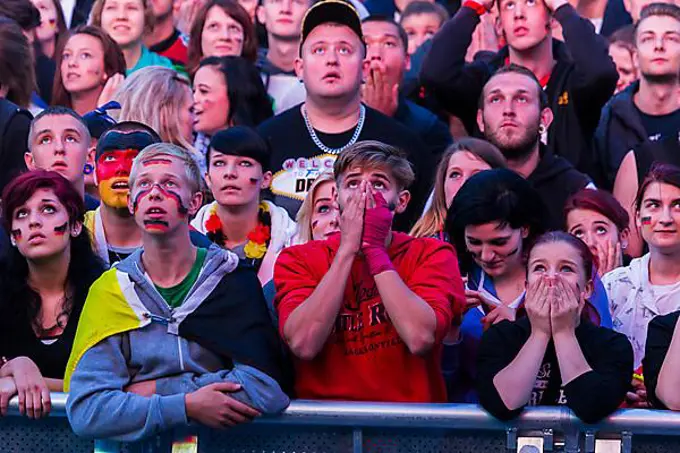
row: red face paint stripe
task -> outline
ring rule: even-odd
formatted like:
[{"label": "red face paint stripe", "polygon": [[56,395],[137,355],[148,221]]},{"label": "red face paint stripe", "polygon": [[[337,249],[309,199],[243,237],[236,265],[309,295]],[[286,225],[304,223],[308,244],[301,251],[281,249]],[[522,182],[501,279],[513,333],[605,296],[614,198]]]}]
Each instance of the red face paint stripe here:
[{"label": "red face paint stripe", "polygon": [[13,229],[15,230],[11,230],[11,234],[14,239],[16,240],[20,240],[22,237],[22,233],[20,229]]},{"label": "red face paint stripe", "polygon": [[155,187],[165,196],[174,200],[177,204],[178,208],[178,212],[183,215],[188,213],[188,209],[183,204],[180,196],[176,193],[172,191],[167,190],[163,188],[158,184],[153,184],[151,188],[139,192],[135,198],[133,202],[133,212],[136,213],[138,209],[139,200],[143,197],[150,193],[153,189]]},{"label": "red face paint stripe", "polygon": [[641,222],[643,225],[647,225],[651,224],[651,216],[641,217]]},{"label": "red face paint stripe", "polygon": [[151,158],[142,162],[143,166],[158,165],[169,165],[173,162],[169,159],[159,158]]}]

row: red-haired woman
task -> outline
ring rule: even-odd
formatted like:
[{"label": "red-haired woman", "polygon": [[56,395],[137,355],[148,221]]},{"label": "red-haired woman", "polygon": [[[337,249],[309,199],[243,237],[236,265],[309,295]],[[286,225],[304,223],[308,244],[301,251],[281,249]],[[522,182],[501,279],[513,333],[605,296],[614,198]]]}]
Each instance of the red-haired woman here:
[{"label": "red-haired woman", "polygon": [[246,10],[234,0],[209,0],[198,12],[191,28],[188,52],[188,58],[187,71],[193,75],[198,68],[200,62],[203,58],[210,57],[240,56],[254,64],[257,58],[257,41],[254,26]]},{"label": "red-haired woman", "polygon": [[83,115],[110,101],[113,94],[122,82],[126,71],[126,64],[122,51],[116,42],[105,32],[101,28],[94,26],[82,26],[75,29],[65,42],[63,47],[57,57],[57,68],[53,90],[53,105],[59,105],[68,107]]},{"label": "red-haired woman", "polygon": [[103,267],[91,249],[88,234],[83,227],[84,208],[82,198],[67,180],[55,172],[39,170],[22,174],[6,186],[2,195],[3,205],[2,220],[12,244],[6,267],[0,276],[0,292],[3,296],[0,305],[3,315],[0,321],[0,412],[6,413],[8,399],[18,393],[21,412],[33,418],[44,416],[50,409],[49,391],[63,391],[63,377],[74,339],[80,313],[90,286],[102,273]]},{"label": "red-haired woman", "polygon": [[566,222],[566,231],[584,241],[589,247],[596,259],[597,271],[600,277],[624,264],[624,253],[628,245],[629,231],[629,214],[609,192],[599,190],[583,189],[575,194],[567,200],[564,210]]}]

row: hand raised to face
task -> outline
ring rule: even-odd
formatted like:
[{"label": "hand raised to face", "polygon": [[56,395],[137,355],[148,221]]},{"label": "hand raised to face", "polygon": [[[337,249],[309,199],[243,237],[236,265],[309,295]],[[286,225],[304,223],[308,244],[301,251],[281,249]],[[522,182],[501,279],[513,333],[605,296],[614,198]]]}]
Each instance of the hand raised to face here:
[{"label": "hand raised to face", "polygon": [[551,301],[552,292],[547,277],[543,275],[528,285],[524,306],[531,325],[532,331],[550,336],[552,334],[551,317],[552,304]]},{"label": "hand raised to face", "polygon": [[573,332],[579,324],[580,310],[580,304],[582,297],[581,292],[577,286],[567,281],[559,275],[551,278],[552,297],[551,300],[551,322],[553,335],[565,332]]}]

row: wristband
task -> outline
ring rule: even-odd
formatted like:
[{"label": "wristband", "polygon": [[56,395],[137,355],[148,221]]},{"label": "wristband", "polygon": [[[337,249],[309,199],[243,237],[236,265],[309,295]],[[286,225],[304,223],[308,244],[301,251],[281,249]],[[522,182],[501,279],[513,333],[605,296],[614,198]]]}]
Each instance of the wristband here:
[{"label": "wristband", "polygon": [[394,266],[390,259],[388,254],[385,249],[376,247],[368,247],[363,249],[363,251],[370,275],[374,277],[377,275],[390,270],[395,270]]},{"label": "wristband", "polygon": [[461,5],[472,9],[479,16],[481,16],[488,12],[488,11],[485,6],[473,0],[467,0]]}]

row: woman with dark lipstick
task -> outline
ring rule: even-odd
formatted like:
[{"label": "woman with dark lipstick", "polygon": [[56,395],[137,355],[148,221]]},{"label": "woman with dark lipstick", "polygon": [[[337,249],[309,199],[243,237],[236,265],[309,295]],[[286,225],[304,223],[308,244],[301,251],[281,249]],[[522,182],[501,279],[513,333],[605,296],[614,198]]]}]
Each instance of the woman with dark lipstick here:
[{"label": "woman with dark lipstick", "polygon": [[0,412],[5,415],[9,398],[18,394],[20,411],[31,418],[40,418],[50,411],[49,391],[63,391],[63,378],[83,304],[90,286],[103,273],[103,267],[92,250],[87,233],[83,227],[84,208],[82,198],[67,180],[55,172],[38,170],[20,175],[6,186],[2,195],[3,204],[2,217],[5,229],[9,232],[12,245],[6,271],[0,277],[0,292],[3,296],[0,305],[3,315],[0,321]]}]

